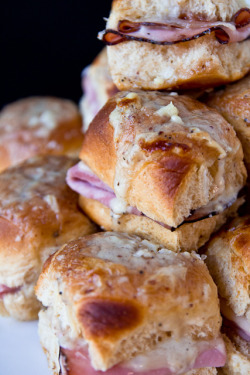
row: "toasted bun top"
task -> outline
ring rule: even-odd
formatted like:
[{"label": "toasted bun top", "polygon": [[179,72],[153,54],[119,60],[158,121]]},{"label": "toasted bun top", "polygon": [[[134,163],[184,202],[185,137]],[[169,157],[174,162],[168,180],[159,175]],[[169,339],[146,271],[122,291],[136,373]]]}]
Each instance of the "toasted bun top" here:
[{"label": "toasted bun top", "polygon": [[[81,238],[70,242],[48,259],[40,276],[36,289],[37,296],[45,306],[59,306],[55,301],[59,299],[63,305],[64,317],[70,317],[70,327],[75,333],[75,340],[83,339],[88,342],[91,360],[96,363],[102,358],[108,362],[113,355],[122,357],[121,348],[125,341],[133,345],[132,353],[137,345],[135,337],[147,339],[147,350],[154,346],[154,339],[150,338],[157,331],[159,335],[171,332],[174,339],[190,334],[196,340],[218,336],[221,319],[219,314],[217,294],[216,288],[203,261],[196,255],[188,253],[178,254],[135,236],[130,236],[126,234],[105,232]],[[67,323],[65,319],[60,324],[65,327]],[[146,328],[147,333],[145,338],[143,333]]]},{"label": "toasted bun top", "polygon": [[224,116],[229,122],[233,124],[235,128],[240,134],[244,131],[237,127],[237,121],[244,121],[245,126],[249,126],[250,122],[250,74],[248,76],[237,82],[233,84],[229,85],[224,89],[211,93],[206,101],[207,104],[215,108],[224,115]]},{"label": "toasted bun top", "polygon": [[220,112],[224,117],[234,128],[242,144],[246,166],[249,176],[250,168],[250,100],[250,74],[248,76],[237,82],[217,91],[215,91],[208,95],[209,96],[205,95],[203,99],[208,105],[214,108]]},{"label": "toasted bun top", "polygon": [[73,102],[63,99],[51,97],[32,97],[19,100],[6,106],[0,113],[0,170],[24,160],[32,156],[40,154],[72,154],[76,155],[80,147],[82,140],[81,128],[82,124],[80,115],[77,107]]},{"label": "toasted bun top", "polygon": [[139,22],[148,21],[159,21],[163,22],[169,18],[177,18],[185,16],[189,18],[201,19],[207,21],[230,21],[233,15],[242,8],[246,7],[250,7],[250,0],[222,0],[224,1],[216,0],[155,0],[151,1],[147,0],[142,1],[138,0],[133,1],[129,0],[113,0],[112,10],[108,22],[107,28],[112,28],[116,27],[119,21],[126,19]]},{"label": "toasted bun top", "polygon": [[250,297],[249,293],[250,281],[250,215],[233,220],[230,224],[226,226],[208,243],[206,252],[207,258],[206,262],[212,276],[217,284],[220,296],[226,300],[236,315],[246,315],[247,319],[250,320]]},{"label": "toasted bun top", "polygon": [[230,201],[245,183],[246,174],[242,159],[243,157],[241,146],[232,127],[215,111],[188,97],[154,92],[121,92],[109,100],[92,122],[84,139],[80,157],[104,182],[114,189],[117,198],[124,201],[131,206],[135,206],[146,215],[153,219],[172,226],[177,226],[190,214],[191,210],[207,205],[209,201],[223,195],[226,201]]},{"label": "toasted bun top", "polygon": [[65,179],[67,170],[76,162],[76,158],[70,158],[66,156],[43,156],[30,159],[17,166],[8,169],[0,174],[0,259],[1,277],[0,283],[4,281],[14,282],[17,280],[6,280],[7,275],[22,272],[18,269],[19,259],[28,265],[28,259],[34,259],[41,263],[48,256],[48,252],[59,247],[68,240],[80,235],[93,233],[95,227],[81,211],[78,207],[77,203],[78,199],[77,194],[70,189],[66,184]]}]

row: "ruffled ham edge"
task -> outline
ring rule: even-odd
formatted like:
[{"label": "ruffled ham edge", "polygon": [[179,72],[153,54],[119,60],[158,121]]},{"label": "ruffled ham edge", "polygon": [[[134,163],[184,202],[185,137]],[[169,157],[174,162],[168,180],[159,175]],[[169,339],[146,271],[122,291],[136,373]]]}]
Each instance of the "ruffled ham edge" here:
[{"label": "ruffled ham edge", "polygon": [[17,287],[12,287],[12,288],[7,286],[3,284],[0,284],[0,300],[4,298],[6,295],[11,294],[17,293],[19,290],[20,292],[21,286]]},{"label": "ruffled ham edge", "polygon": [[134,22],[127,20],[122,20],[118,22],[117,30],[111,29],[105,30],[98,35],[99,39],[103,40],[106,45],[115,45],[125,41],[135,41],[161,45],[170,45],[182,42],[190,41],[212,33],[214,33],[215,37],[220,44],[234,43],[244,41],[250,37],[250,8],[242,8],[232,17],[231,22],[208,22],[184,19],[170,19],[167,23],[147,22]]},{"label": "ruffled ham edge", "polygon": [[248,319],[244,316],[237,316],[228,304],[226,300],[222,298],[220,298],[221,314],[222,312],[223,320],[223,324],[231,329],[243,339],[248,342],[250,343],[250,323]]}]

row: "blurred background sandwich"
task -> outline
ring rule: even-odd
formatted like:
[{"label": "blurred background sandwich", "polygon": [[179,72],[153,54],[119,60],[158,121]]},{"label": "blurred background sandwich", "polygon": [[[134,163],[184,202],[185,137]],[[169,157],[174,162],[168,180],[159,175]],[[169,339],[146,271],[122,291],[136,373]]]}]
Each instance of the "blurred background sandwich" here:
[{"label": "blurred background sandwich", "polygon": [[10,316],[20,320],[37,319],[38,312],[41,307],[35,296],[34,287],[41,271],[44,261],[54,252],[66,242],[79,236],[95,232],[96,228],[80,210],[77,203],[77,194],[70,190],[65,181],[67,169],[75,163],[76,159],[65,156],[43,156],[30,159],[15,167],[10,168],[0,174],[0,314]]}]

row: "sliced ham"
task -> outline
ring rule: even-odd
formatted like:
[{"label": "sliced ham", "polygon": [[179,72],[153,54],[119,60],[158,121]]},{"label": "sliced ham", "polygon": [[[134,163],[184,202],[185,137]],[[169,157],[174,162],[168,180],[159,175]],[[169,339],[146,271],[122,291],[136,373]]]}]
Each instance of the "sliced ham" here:
[{"label": "sliced ham", "polygon": [[112,199],[116,198],[115,194],[111,188],[100,180],[83,162],[79,162],[78,164],[71,168],[69,170],[67,174],[66,180],[71,189],[75,191],[79,194],[84,196],[88,198],[96,200],[108,207],[110,207],[110,203]]},{"label": "sliced ham", "polygon": [[5,295],[9,294],[13,294],[17,292],[22,288],[20,287],[15,287],[11,288],[5,285],[1,284],[0,285],[0,299],[2,299]]},{"label": "sliced ham", "polygon": [[246,317],[242,316],[237,316],[230,307],[225,299],[221,298],[220,301],[221,311],[222,315],[226,318],[226,324],[230,326],[235,332],[245,340],[249,342],[250,342],[250,323],[249,321]]},{"label": "sliced ham", "polygon": [[169,45],[192,40],[214,32],[216,38],[220,44],[225,44],[239,42],[246,40],[250,35],[250,9],[246,8],[243,8],[234,15],[231,22],[207,22],[195,20],[183,19],[170,19],[166,22],[162,23],[154,22],[134,22],[127,20],[123,20],[118,23],[117,30],[108,29],[98,36],[108,45],[114,45],[125,41],[132,40],[162,45]]},{"label": "sliced ham", "polygon": [[189,345],[190,352],[186,351],[187,339],[180,339],[174,343],[172,338],[168,342],[161,344],[159,349],[155,349],[142,355],[138,355],[129,361],[121,363],[103,372],[95,370],[91,365],[86,347],[74,349],[61,348],[60,353],[64,360],[60,359],[62,374],[69,375],[95,375],[104,373],[108,375],[132,375],[136,374],[141,375],[178,375],[193,369],[208,367],[220,367],[224,366],[226,359],[226,354],[224,344],[221,337],[210,341],[190,342]]}]

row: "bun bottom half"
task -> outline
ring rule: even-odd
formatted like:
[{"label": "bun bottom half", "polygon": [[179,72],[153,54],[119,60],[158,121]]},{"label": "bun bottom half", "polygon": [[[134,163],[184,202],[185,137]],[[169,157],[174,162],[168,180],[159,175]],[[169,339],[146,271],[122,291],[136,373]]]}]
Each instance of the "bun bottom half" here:
[{"label": "bun bottom half", "polygon": [[18,292],[14,294],[10,294],[4,298],[4,302],[0,300],[0,316],[10,316],[15,319],[22,321],[35,320],[37,319],[38,313],[42,306],[40,302],[37,299],[34,294],[34,285],[30,286],[27,286],[27,288],[23,288]]},{"label": "bun bottom half", "polygon": [[226,334],[222,335],[226,346],[227,358],[226,365],[222,368],[218,369],[218,375],[250,375],[250,361],[249,344],[238,335],[233,335],[228,332],[230,336],[230,339]]},{"label": "bun bottom half", "polygon": [[227,220],[229,218],[236,216],[237,210],[241,206],[243,197],[238,199],[228,208],[219,214],[193,223],[186,223],[182,225],[173,232],[157,222],[145,216],[139,216],[132,214],[124,214],[119,217],[119,219],[112,219],[109,208],[97,201],[80,195],[79,200],[79,204],[82,209],[89,217],[94,222],[107,231],[114,231],[125,232],[129,234],[134,234],[162,245],[173,251],[188,251],[197,250],[208,241],[212,233],[218,230]]},{"label": "bun bottom half", "polygon": [[222,45],[217,42],[213,35],[208,35],[198,39],[167,46],[135,41],[131,41],[112,46],[108,46],[108,57],[111,74],[114,82],[119,90],[128,90],[135,88],[146,90],[179,89],[205,88],[217,86],[238,80],[243,77],[249,72],[250,66],[250,41],[246,40],[240,43],[230,43],[226,45]]}]

